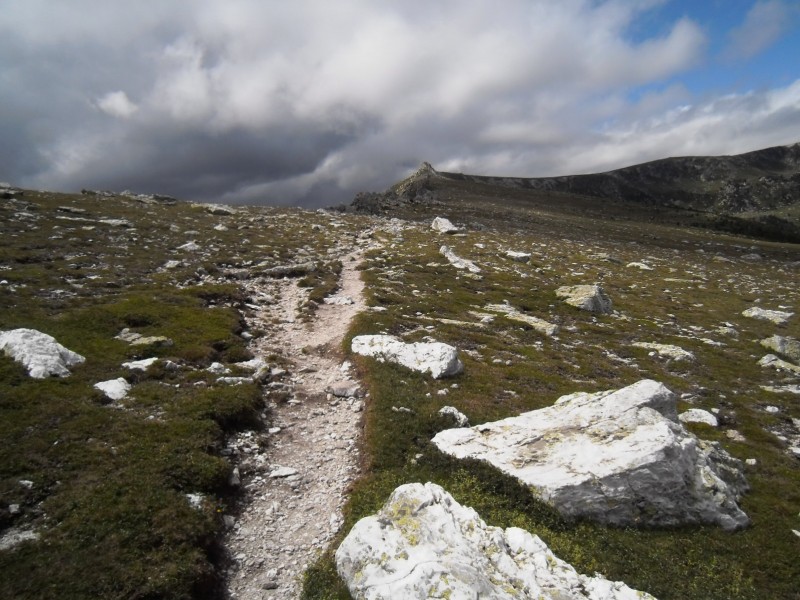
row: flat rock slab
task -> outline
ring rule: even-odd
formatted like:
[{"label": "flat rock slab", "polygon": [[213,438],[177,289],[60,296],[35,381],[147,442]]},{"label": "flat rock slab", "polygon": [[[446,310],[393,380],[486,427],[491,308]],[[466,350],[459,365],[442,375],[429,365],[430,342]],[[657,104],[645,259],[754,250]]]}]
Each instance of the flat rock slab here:
[{"label": "flat rock slab", "polygon": [[485,306],[486,311],[503,314],[508,319],[524,323],[530,326],[538,332],[548,336],[555,336],[559,331],[559,326],[537,317],[520,312],[512,306],[507,304],[490,304]]},{"label": "flat rock slab", "polygon": [[388,335],[365,335],[353,338],[351,346],[353,352],[365,356],[369,356],[401,365],[418,372],[429,373],[435,379],[460,374],[463,370],[463,364],[459,358],[456,348],[440,342],[428,342],[406,343],[396,337]]},{"label": "flat rock slab", "polygon": [[756,307],[752,307],[742,312],[742,315],[747,317],[769,321],[777,325],[785,324],[794,314],[793,312],[789,312],[763,309]]},{"label": "flat rock slab", "polygon": [[678,361],[694,361],[695,357],[694,354],[681,348],[678,346],[665,344],[642,342],[634,342],[632,346],[653,351],[660,357],[671,359]]},{"label": "flat rock slab", "polygon": [[561,287],[556,290],[556,295],[570,305],[585,311],[607,314],[612,312],[612,301],[600,285],[585,285],[567,286]]},{"label": "flat rock slab", "polygon": [[746,526],[750,520],[736,503],[748,487],[743,475],[741,462],[731,457],[715,443],[701,441],[683,428],[677,417],[675,396],[663,385],[649,379],[618,390],[595,393],[577,393],[562,397],[553,406],[484,425],[441,431],[432,441],[441,451],[459,458],[470,458],[486,461],[529,486],[533,492],[568,517],[579,517],[617,526],[676,526],[686,524],[711,523],[730,531]]},{"label": "flat rock slab", "polygon": [[472,508],[462,506],[440,486],[430,483],[412,483],[397,487],[378,514],[359,520],[335,552],[337,571],[346,583],[353,597],[359,600],[436,598],[509,600],[523,598],[554,600],[645,600],[654,598],[648,594],[631,589],[623,583],[609,581],[598,575],[590,577],[577,573],[572,566],[556,557],[539,537],[519,528],[504,529],[487,525]]},{"label": "flat rock slab", "polygon": [[70,375],[69,367],[83,363],[85,358],[61,345],[51,336],[33,329],[22,328],[0,333],[0,349],[17,362],[21,363],[28,371],[29,376],[38,379],[42,379],[52,376],[66,377]]}]

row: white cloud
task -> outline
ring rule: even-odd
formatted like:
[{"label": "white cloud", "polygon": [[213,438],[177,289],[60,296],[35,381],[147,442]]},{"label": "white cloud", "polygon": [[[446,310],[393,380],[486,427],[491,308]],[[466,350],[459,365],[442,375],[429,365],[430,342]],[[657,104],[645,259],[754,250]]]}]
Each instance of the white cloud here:
[{"label": "white cloud", "polygon": [[[332,195],[346,196],[359,189],[382,188],[426,159],[440,168],[523,176],[550,175],[615,167],[690,149],[723,148],[772,140],[789,143],[798,109],[790,102],[766,101],[770,91],[752,95],[746,102],[760,104],[761,113],[735,109],[746,97],[723,101],[698,98],[674,80],[705,63],[707,39],[702,25],[686,18],[667,23],[659,35],[631,37],[629,31],[660,0],[506,0],[501,6],[482,0],[372,2],[365,0],[270,2],[251,0],[175,0],[159,3],[157,14],[136,8],[135,3],[96,12],[97,19],[84,19],[97,2],[77,0],[57,9],[60,29],[49,39],[52,18],[35,19],[49,10],[46,0],[11,0],[11,11],[0,15],[0,53],[18,68],[4,71],[12,94],[0,90],[0,103],[24,125],[17,146],[31,147],[39,162],[24,171],[29,182],[46,187],[147,187],[178,195],[289,202],[308,199],[328,184]],[[57,98],[32,110],[22,98]],[[112,144],[127,158],[116,162],[104,150]],[[641,85],[650,91],[634,101],[630,98]],[[88,96],[100,110],[83,112]]]},{"label": "white cloud", "polygon": [[786,32],[790,25],[791,17],[788,7],[781,0],[771,0],[766,2],[757,2],[747,14],[743,23],[730,33],[730,43],[726,51],[726,57],[733,59],[744,59],[753,57],[774,43]]},{"label": "white cloud", "polygon": [[138,111],[138,107],[130,100],[124,91],[110,92],[97,99],[97,105],[102,111],[111,116],[126,119],[132,116]]}]

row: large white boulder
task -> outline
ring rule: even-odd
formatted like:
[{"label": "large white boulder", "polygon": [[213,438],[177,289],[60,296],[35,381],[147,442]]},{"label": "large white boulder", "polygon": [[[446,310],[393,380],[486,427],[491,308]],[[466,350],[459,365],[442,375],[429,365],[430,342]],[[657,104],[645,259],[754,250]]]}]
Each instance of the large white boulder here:
[{"label": "large white boulder", "polygon": [[434,379],[455,375],[463,371],[463,364],[460,360],[456,348],[440,342],[428,342],[406,343],[396,337],[388,335],[364,335],[353,338],[351,346],[353,352],[365,356],[369,356],[399,364],[416,371],[424,373],[430,373]]},{"label": "large white boulder", "polygon": [[458,227],[454,226],[452,222],[445,218],[441,217],[437,217],[433,219],[431,226],[432,229],[440,233],[451,234],[457,233],[461,231]]},{"label": "large white boulder", "polygon": [[612,301],[600,285],[580,285],[559,287],[556,291],[556,295],[570,305],[586,311],[607,314],[612,312]]},{"label": "large white boulder", "polygon": [[623,583],[609,581],[598,575],[591,577],[577,573],[572,566],[556,557],[539,537],[519,528],[503,529],[487,525],[473,509],[459,504],[440,485],[413,483],[397,487],[378,514],[359,520],[335,552],[337,570],[356,600],[448,598],[452,600],[480,599],[495,600],[534,598],[548,600],[641,600],[654,598],[648,594],[631,589]]},{"label": "large white boulder", "polygon": [[731,457],[715,443],[702,441],[684,429],[678,420],[674,394],[661,384],[651,380],[644,380],[622,389],[596,393],[577,393],[562,397],[553,406],[477,427],[443,430],[432,439],[441,451],[456,457],[484,460],[531,487],[532,491],[566,516],[585,518],[614,525],[669,526],[710,522],[730,531],[746,526],[750,520],[736,503],[748,487],[743,475],[741,462]]},{"label": "large white boulder", "polygon": [[34,378],[41,379],[51,376],[65,377],[70,375],[69,367],[83,363],[85,358],[61,345],[51,336],[33,329],[22,328],[0,333],[0,350],[27,368],[30,376]]}]

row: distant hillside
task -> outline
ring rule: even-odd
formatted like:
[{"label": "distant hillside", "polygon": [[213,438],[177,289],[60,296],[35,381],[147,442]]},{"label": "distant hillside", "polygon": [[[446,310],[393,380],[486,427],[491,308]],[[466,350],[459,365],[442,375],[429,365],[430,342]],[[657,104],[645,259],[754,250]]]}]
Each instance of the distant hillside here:
[{"label": "distant hillside", "polygon": [[707,227],[751,236],[784,241],[800,242],[800,143],[787,146],[779,146],[733,156],[667,158],[603,173],[541,178],[518,178],[472,175],[437,171],[427,162],[418,171],[381,194],[358,194],[351,208],[357,212],[386,212],[408,204],[442,199],[454,196],[447,190],[457,183],[463,193],[463,185],[474,184],[473,190],[497,201],[505,195],[516,200],[525,195],[539,207],[546,206],[552,210],[588,210],[598,217],[656,220]]}]

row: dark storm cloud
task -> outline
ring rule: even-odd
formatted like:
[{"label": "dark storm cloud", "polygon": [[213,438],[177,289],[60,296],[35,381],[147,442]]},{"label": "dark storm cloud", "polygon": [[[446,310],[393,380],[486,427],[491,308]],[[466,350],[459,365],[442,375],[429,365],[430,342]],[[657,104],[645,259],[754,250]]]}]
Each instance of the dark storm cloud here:
[{"label": "dark storm cloud", "polygon": [[[347,200],[359,189],[381,189],[427,160],[439,169],[521,176],[550,175],[608,169],[666,155],[728,153],[795,141],[800,104],[800,82],[770,90],[696,99],[674,79],[704,63],[708,40],[702,26],[685,17],[633,42],[627,32],[636,19],[661,3],[657,0],[551,1],[509,0],[500,12],[494,3],[475,0],[368,2],[364,0],[278,2],[193,0],[152,3],[114,3],[86,0],[55,3],[42,0],[7,0],[0,15],[0,179],[32,187],[71,190],[87,187],[157,192],[199,200],[321,206]],[[784,4],[772,1],[756,5],[732,36],[744,35],[759,23],[774,23]],[[757,52],[782,33],[774,28],[746,52]],[[630,98],[639,86],[653,86],[653,91]]]}]

